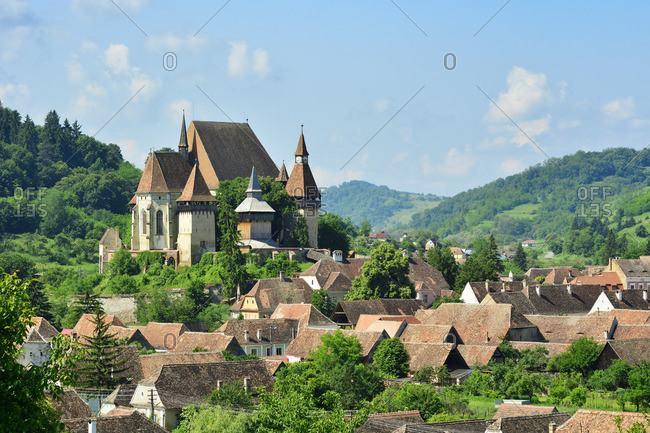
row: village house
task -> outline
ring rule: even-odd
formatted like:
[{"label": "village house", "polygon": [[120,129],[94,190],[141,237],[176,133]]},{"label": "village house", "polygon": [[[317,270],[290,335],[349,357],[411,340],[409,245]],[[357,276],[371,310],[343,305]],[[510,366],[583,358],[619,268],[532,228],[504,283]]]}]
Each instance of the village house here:
[{"label": "village house", "polygon": [[616,317],[619,326],[622,325],[650,325],[650,310],[615,309],[612,309],[608,311],[600,311],[590,312],[590,316]]},{"label": "village house", "polygon": [[378,233],[370,233],[368,237],[369,239],[374,240],[378,240],[383,242],[387,241],[388,237],[388,234],[384,231],[382,231]]},{"label": "village house", "polygon": [[605,268],[604,272],[613,272],[618,275],[624,289],[635,290],[643,290],[649,288],[650,280],[650,256],[646,259],[616,259],[610,258],[608,266]]},{"label": "village house", "polygon": [[589,313],[591,315],[614,310],[621,310],[625,309],[634,310],[650,310],[650,303],[648,300],[648,288],[641,290],[627,290],[603,291],[597,299]]},{"label": "village house", "polygon": [[597,285],[528,285],[520,292],[500,292],[487,294],[480,304],[512,304],[521,314],[552,315],[587,315],[602,292],[602,288]]},{"label": "village house", "polygon": [[504,281],[498,282],[487,281],[483,282],[467,282],[461,294],[460,299],[467,304],[480,304],[488,293],[509,292],[518,292],[523,290],[526,286],[526,281]]},{"label": "village house", "polygon": [[429,250],[437,247],[440,248],[441,244],[437,241],[431,239],[427,239],[425,243],[425,250],[427,251]]},{"label": "village house", "polygon": [[[321,338],[325,335],[332,334],[337,331],[326,329],[307,328],[302,330],[298,336],[290,343],[286,350],[286,356],[290,362],[297,362],[305,360],[310,353],[316,350],[318,346],[322,345]],[[384,332],[357,331],[345,330],[341,330],[345,337],[355,336],[362,347],[362,360],[365,364],[372,362],[373,355],[382,340],[390,337]]]},{"label": "village house", "polygon": [[314,291],[304,279],[300,278],[286,278],[283,271],[278,278],[260,279],[246,295],[242,295],[235,304],[232,305],[230,309],[231,317],[235,319],[241,314],[244,319],[259,319],[271,316],[279,304],[307,304],[311,302],[311,297]]},{"label": "village house", "polygon": [[229,320],[216,330],[215,333],[225,336],[234,337],[246,354],[260,356],[284,356],[287,348],[291,342],[295,339],[298,334],[300,321],[297,319],[248,319],[246,320]]},{"label": "village house", "polygon": [[557,413],[558,411],[555,406],[540,406],[527,404],[523,404],[501,403],[493,417],[493,419],[505,418],[523,416],[528,416],[548,414]]},{"label": "village house", "polygon": [[462,249],[458,247],[451,247],[450,249],[453,256],[457,264],[462,265],[466,262],[468,255],[465,250]]},{"label": "village house", "polygon": [[180,337],[183,333],[189,331],[188,327],[182,323],[170,323],[148,322],[146,326],[140,326],[136,327],[142,334],[153,348],[157,351],[167,351],[175,348]]},{"label": "village house", "polygon": [[456,303],[446,303],[441,305],[435,310],[420,310],[414,315],[424,324],[453,326],[462,340],[466,344],[484,344],[497,345],[505,338],[511,341],[543,341],[543,338],[536,326],[509,304],[479,305]]},{"label": "village house", "polygon": [[412,316],[418,311],[424,308],[424,304],[421,300],[413,299],[376,299],[372,300],[339,301],[335,308],[331,318],[339,327],[355,327],[361,314],[388,316],[394,315],[403,316]]},{"label": "village house", "polygon": [[581,275],[574,278],[573,280],[569,281],[569,284],[574,285],[599,285],[605,290],[619,290],[623,289],[623,285],[617,273],[613,272],[604,272],[594,275]]},{"label": "village house", "polygon": [[471,373],[467,364],[456,346],[451,344],[431,343],[414,343],[403,343],[405,348],[408,353],[410,358],[409,365],[409,369],[412,374],[424,367],[431,367],[438,368],[444,365],[452,374],[452,378],[462,378]]},{"label": "village house", "polygon": [[68,419],[61,420],[66,427],[66,431],[73,433],[103,433],[126,432],[153,433],[166,433],[166,430],[161,427],[151,420],[134,410],[123,409],[100,417],[88,417]]},{"label": "village house", "polygon": [[620,340],[610,340],[605,343],[595,363],[596,368],[603,370],[609,367],[615,359],[626,361],[630,365],[642,362],[650,362],[650,338],[647,336],[643,338]]},{"label": "village house", "polygon": [[575,316],[556,316],[534,315],[525,315],[526,319],[535,325],[547,341],[553,343],[571,343],[576,340],[583,337],[590,337],[597,341],[605,341],[612,338],[617,324],[615,317]]},{"label": "village house", "polygon": [[139,382],[130,401],[129,405],[167,430],[172,430],[178,426],[180,413],[184,407],[193,404],[203,401],[213,390],[227,383],[240,383],[246,391],[256,397],[258,388],[264,388],[269,391],[273,388],[274,379],[263,360],[240,361],[190,364],[176,364],[164,365],[158,370]]},{"label": "village house", "polygon": [[569,412],[557,412],[552,413],[507,417],[499,418],[486,428],[485,433],[519,433],[523,432],[530,433],[550,433],[554,431],[554,427],[565,422],[572,416]]},{"label": "village house", "polygon": [[22,344],[21,351],[17,359],[18,363],[26,367],[33,366],[41,366],[49,359],[51,347],[51,343],[42,336],[36,327],[31,327],[26,338]]},{"label": "village house", "polygon": [[523,247],[536,247],[539,245],[537,241],[530,239],[526,240],[525,240],[521,243]]},{"label": "village house", "polygon": [[174,348],[169,351],[173,353],[181,353],[192,352],[196,350],[201,350],[209,352],[216,352],[220,353],[225,350],[236,356],[244,355],[245,353],[243,349],[235,337],[221,334],[216,332],[193,332],[189,331],[183,333],[178,339]]},{"label": "village house", "polygon": [[298,320],[298,333],[303,329],[308,327],[322,329],[338,329],[338,326],[323,314],[311,304],[285,304],[281,303],[276,308],[270,318],[273,319],[294,319]]}]

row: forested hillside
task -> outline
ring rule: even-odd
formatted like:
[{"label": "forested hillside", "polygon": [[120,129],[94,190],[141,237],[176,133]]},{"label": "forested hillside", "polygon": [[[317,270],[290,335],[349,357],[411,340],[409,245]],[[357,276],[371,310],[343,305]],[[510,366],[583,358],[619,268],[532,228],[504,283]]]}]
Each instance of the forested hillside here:
[{"label": "forested hillside", "polygon": [[95,262],[98,240],[108,226],[118,226],[124,241],[129,243],[130,229],[130,217],[127,205],[137,186],[142,171],[123,159],[120,149],[116,144],[105,144],[83,133],[81,124],[60,119],[56,111],[49,111],[42,126],[36,125],[28,115],[23,118],[20,113],[0,105],[0,236],[4,251],[16,251],[40,258],[43,263],[56,263],[67,265]]},{"label": "forested hillside", "polygon": [[413,228],[427,228],[434,231],[442,237],[470,233],[477,235],[492,233],[503,242],[511,242],[525,238],[543,239],[566,235],[573,229],[580,228],[581,224],[574,224],[575,217],[588,221],[595,218],[600,219],[620,230],[630,226],[630,217],[639,217],[650,210],[650,194],[644,190],[649,185],[648,170],[650,163],[650,153],[626,148],[614,148],[598,152],[580,152],[533,166],[518,174],[496,180],[486,185],[463,192],[442,202],[438,207],[417,213],[413,216],[411,224]]},{"label": "forested hillside", "polygon": [[329,187],[323,195],[324,209],[328,212],[332,212],[345,217],[349,217],[355,224],[359,224],[366,218],[372,226],[373,230],[377,231],[396,227],[409,222],[411,215],[419,210],[436,206],[444,197],[437,196],[430,194],[416,194],[392,190],[386,186],[378,186],[368,182],[355,180],[343,183],[339,186]]}]

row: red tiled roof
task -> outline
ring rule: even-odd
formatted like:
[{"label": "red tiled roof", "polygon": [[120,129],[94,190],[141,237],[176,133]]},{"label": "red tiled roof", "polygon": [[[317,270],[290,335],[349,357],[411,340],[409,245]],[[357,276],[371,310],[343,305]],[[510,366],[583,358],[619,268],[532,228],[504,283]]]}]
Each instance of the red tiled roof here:
[{"label": "red tiled roof", "polygon": [[556,316],[526,315],[526,318],[536,325],[547,341],[555,343],[570,343],[582,337],[591,337],[598,341],[603,341],[607,339],[603,332],[609,333],[613,330],[614,318],[612,317],[578,316]]},{"label": "red tiled roof", "polygon": [[492,419],[495,419],[507,417],[526,416],[554,413],[559,412],[555,406],[544,406],[524,405],[503,403],[498,408]]},{"label": "red tiled roof", "polygon": [[595,311],[588,316],[607,317],[616,317],[617,321],[619,325],[639,325],[650,324],[650,310],[642,310],[620,309],[615,309],[607,311]]},{"label": "red tiled roof", "polygon": [[176,347],[179,338],[183,333],[188,331],[187,327],[181,323],[164,323],[150,322],[145,326],[141,326],[137,327],[154,349],[159,350],[170,350]]},{"label": "red tiled roof", "polygon": [[216,198],[212,196],[203,177],[198,169],[198,165],[195,164],[188,178],[182,193],[176,201],[179,202],[217,202]]},{"label": "red tiled roof", "polygon": [[645,425],[646,419],[644,413],[591,410],[580,409],[567,421],[558,427],[556,433],[581,433],[585,432],[594,433],[606,433],[619,431],[615,421],[616,417],[621,420],[620,428],[624,431],[631,428],[636,421]]},{"label": "red tiled roof", "polygon": [[[96,325],[93,323],[95,315],[93,314],[83,314],[76,324],[72,331],[79,338],[85,337],[89,337],[93,335]],[[123,323],[117,316],[111,315],[104,315],[103,318],[104,322],[113,326],[114,327],[120,327],[124,328],[126,327]]]}]

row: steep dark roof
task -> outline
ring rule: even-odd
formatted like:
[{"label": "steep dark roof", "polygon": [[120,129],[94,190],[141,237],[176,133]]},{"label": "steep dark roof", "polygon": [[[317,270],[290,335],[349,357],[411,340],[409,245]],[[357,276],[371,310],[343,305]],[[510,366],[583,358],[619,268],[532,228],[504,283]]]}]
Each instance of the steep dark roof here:
[{"label": "steep dark roof", "polygon": [[239,177],[248,177],[254,163],[260,176],[276,177],[278,173],[277,167],[251,128],[247,123],[216,122],[206,121],[192,121],[190,129],[194,128],[203,147],[205,152],[197,151],[197,142],[196,137],[190,151],[194,160],[198,160],[200,168],[208,186],[212,190],[217,189],[219,181],[233,179]]},{"label": "steep dark roof", "polygon": [[375,299],[373,300],[339,301],[331,317],[334,322],[342,325],[347,324],[356,325],[361,314],[380,315],[414,315],[416,311],[425,307],[421,300],[411,299]]},{"label": "steep dark roof", "polygon": [[292,197],[298,199],[310,199],[314,200],[322,198],[312,173],[308,164],[295,164],[286,185],[286,192]]},{"label": "steep dark roof", "polygon": [[549,423],[554,422],[559,425],[567,421],[572,415],[567,412],[555,412],[557,413],[530,415],[532,416],[507,417],[498,419],[485,429],[485,433],[519,433],[523,432],[530,433],[549,433]]},{"label": "steep dark roof", "polygon": [[496,293],[504,291],[509,292],[515,292],[523,290],[525,286],[524,281],[514,281],[512,282],[470,282],[468,283],[479,303],[483,300],[488,293]]},{"label": "steep dark roof", "polygon": [[137,411],[133,411],[129,415],[111,416],[104,416],[100,417],[67,419],[63,421],[69,431],[73,433],[87,433],[89,421],[96,421],[97,425],[97,433],[120,433],[129,432],[152,433],[167,433],[164,429]]},{"label": "steep dark roof", "polygon": [[[619,291],[606,291],[602,293],[606,296],[611,303],[615,310],[616,309],[650,310],[650,302],[643,299],[643,290],[623,290]],[[617,299],[620,294],[621,300]]]},{"label": "steep dark roof", "polygon": [[[603,356],[603,353],[610,349],[616,355],[616,359],[620,359],[632,364],[643,361],[650,362],[650,339],[646,338],[641,338],[637,339],[617,340],[610,340],[606,342],[599,357]],[[598,365],[599,360],[595,361]]]},{"label": "steep dark roof", "polygon": [[339,272],[351,281],[356,277],[362,274],[362,265],[370,260],[367,258],[354,258],[346,259],[341,262],[334,261],[330,256],[319,260],[312,266],[300,274],[300,276],[315,276],[320,286],[324,287],[331,274],[335,272]]},{"label": "steep dark roof", "polygon": [[427,262],[417,257],[408,257],[409,269],[409,279],[414,283],[422,282],[422,289],[433,291],[438,297],[442,297],[442,290],[447,290],[451,287],[444,278],[441,272],[434,268]]},{"label": "steep dark roof", "polygon": [[[241,346],[251,345],[268,344],[272,342],[276,344],[282,344],[291,342],[298,333],[299,319],[249,319],[247,320],[229,320],[216,330],[215,333],[233,337],[238,341]],[[248,333],[248,339],[244,338],[246,330]],[[262,332],[258,339],[258,331]]]},{"label": "steep dark roof", "polygon": [[179,202],[217,202],[216,198],[212,196],[203,177],[198,169],[198,165],[195,164],[188,178],[182,193],[176,201]]},{"label": "steep dark roof", "polygon": [[243,382],[244,378],[250,378],[250,387],[252,391],[259,387],[263,387],[270,392],[273,387],[274,381],[264,360],[239,361],[212,363],[163,365],[158,371],[152,374],[146,379],[139,383],[143,385],[154,385],[163,406],[167,409],[178,409],[197,402],[209,395],[220,381],[227,383]]},{"label": "steep dark roof", "polygon": [[59,331],[50,324],[45,318],[39,317],[35,317],[31,319],[34,323],[33,326],[44,339],[49,340],[53,337],[59,334]]},{"label": "steep dark roof", "polygon": [[184,188],[191,171],[191,167],[179,153],[173,152],[154,152],[149,155],[139,184],[136,193],[150,193],[181,192]]},{"label": "steep dark roof", "polygon": [[285,278],[284,279],[278,278],[260,279],[251,290],[250,292],[241,298],[239,302],[235,303],[230,310],[234,312],[245,310],[243,306],[243,301],[248,297],[254,297],[258,308],[258,312],[262,313],[271,314],[277,307],[281,303],[291,304],[310,303],[313,291],[306,281],[300,278]]},{"label": "steep dark roof", "polygon": [[458,350],[451,344],[427,343],[402,343],[410,356],[409,367],[410,371],[417,371],[426,366],[435,367],[439,367],[443,365],[447,366],[449,370],[464,369],[469,368],[466,362]]},{"label": "steep dark roof", "polygon": [[179,148],[184,148],[188,147],[187,132],[185,118],[184,112],[183,111],[182,121],[182,125],[180,137],[179,142]]},{"label": "steep dark roof", "polygon": [[516,310],[523,314],[555,315],[574,314],[586,315],[602,292],[600,285],[540,285],[532,286],[528,285],[523,291],[515,292],[502,292],[492,293],[487,296],[498,304],[512,304]]},{"label": "steep dark roof", "polygon": [[296,151],[294,155],[297,156],[305,156],[309,155],[309,154],[306,147],[304,135],[305,134],[301,133]]},{"label": "steep dark roof", "polygon": [[650,264],[646,260],[638,259],[615,259],[616,263],[624,274],[626,278],[635,277],[650,277]]},{"label": "steep dark roof", "polygon": [[[223,350],[227,350],[234,355],[244,355],[243,350],[237,341],[231,336],[222,335],[217,333],[203,332],[184,332],[178,339],[176,345],[170,352],[192,352],[196,347],[212,352],[217,352],[221,353]],[[217,360],[212,361],[216,362]]]},{"label": "steep dark roof", "polygon": [[48,398],[51,402],[55,410],[61,414],[61,419],[73,418],[90,417],[92,416],[92,412],[89,406],[79,395],[73,388],[66,388],[60,399],[52,399],[50,395],[47,393]]},{"label": "steep dark roof", "polygon": [[355,432],[360,433],[390,433],[408,423],[413,423],[420,424],[424,422],[418,410],[414,410],[412,411],[408,411],[384,413],[369,414],[366,422]]},{"label": "steep dark roof", "polygon": [[558,411],[555,406],[537,406],[528,404],[524,405],[518,404],[512,404],[502,403],[498,408],[493,418],[495,419],[502,418],[522,416],[527,416],[541,414],[557,413]]},{"label": "steep dark roof", "polygon": [[289,177],[288,176],[287,170],[285,165],[284,162],[283,162],[278,175],[275,179],[275,181],[287,183]]},{"label": "steep dark roof", "polygon": [[[181,352],[159,353],[140,356],[140,364],[141,362],[144,378],[160,369],[163,365],[174,364],[194,364],[205,363],[224,362],[225,358],[221,351],[216,352]],[[180,337],[185,338],[189,332]]]}]

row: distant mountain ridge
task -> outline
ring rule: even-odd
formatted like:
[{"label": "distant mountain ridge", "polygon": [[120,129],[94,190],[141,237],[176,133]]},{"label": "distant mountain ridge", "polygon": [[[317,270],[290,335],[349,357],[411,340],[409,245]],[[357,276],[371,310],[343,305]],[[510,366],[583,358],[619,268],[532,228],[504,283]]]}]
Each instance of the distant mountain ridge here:
[{"label": "distant mountain ridge", "polygon": [[619,213],[627,217],[636,217],[650,211],[649,198],[646,189],[649,185],[650,153],[627,148],[612,148],[597,152],[580,151],[574,154],[548,160],[543,164],[534,165],[519,173],[458,194],[442,202],[438,206],[414,214],[409,225],[415,229],[428,228],[442,237],[466,234],[481,235],[492,233],[507,241],[526,238],[541,239],[554,235],[562,235],[568,232],[575,217],[594,218],[608,218]]},{"label": "distant mountain ridge", "polygon": [[386,230],[404,225],[409,223],[413,214],[421,210],[433,208],[444,199],[444,197],[428,194],[417,194],[393,190],[385,186],[378,186],[365,181],[354,180],[346,182],[340,185],[327,188],[323,195],[322,201],[324,210],[338,214],[344,217],[350,217],[354,223],[358,224],[365,219],[369,221],[374,231]]}]

